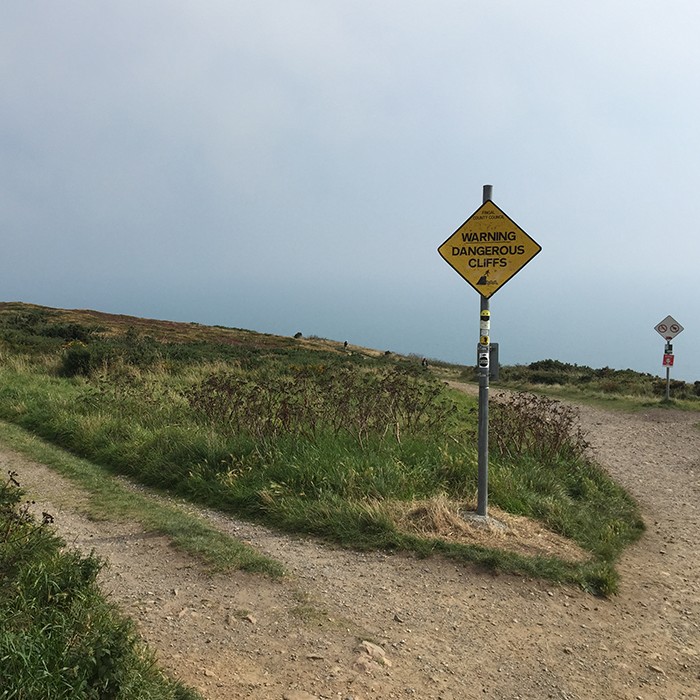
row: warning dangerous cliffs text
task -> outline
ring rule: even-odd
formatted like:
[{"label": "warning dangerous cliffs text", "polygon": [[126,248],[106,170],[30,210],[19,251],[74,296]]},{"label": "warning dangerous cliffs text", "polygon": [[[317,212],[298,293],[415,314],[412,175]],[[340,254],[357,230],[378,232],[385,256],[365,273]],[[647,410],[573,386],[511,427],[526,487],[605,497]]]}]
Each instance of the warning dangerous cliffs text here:
[{"label": "warning dangerous cliffs text", "polygon": [[[468,232],[461,232],[462,243],[467,243],[471,245],[451,245],[451,256],[465,256],[470,259],[466,262],[470,268],[506,267],[508,263],[508,256],[525,255],[525,246],[521,244],[513,244],[517,239],[516,231],[500,232]],[[496,243],[501,245],[486,245],[490,243]]]}]

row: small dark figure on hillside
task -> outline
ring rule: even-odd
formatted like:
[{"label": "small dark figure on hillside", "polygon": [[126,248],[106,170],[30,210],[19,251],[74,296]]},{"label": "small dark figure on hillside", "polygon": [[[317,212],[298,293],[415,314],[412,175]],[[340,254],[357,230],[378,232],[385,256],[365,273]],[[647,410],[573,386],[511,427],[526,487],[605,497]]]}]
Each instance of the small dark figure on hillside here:
[{"label": "small dark figure on hillside", "polygon": [[423,358],[421,362],[422,365],[424,369],[427,369],[428,367],[428,362],[427,358]]},{"label": "small dark figure on hillside", "polygon": [[347,349],[348,345],[348,341],[346,341],[348,340],[344,341],[344,348]]},{"label": "small dark figure on hillside", "polygon": [[300,332],[296,332],[294,336],[295,339],[299,339],[303,337],[302,333]]}]

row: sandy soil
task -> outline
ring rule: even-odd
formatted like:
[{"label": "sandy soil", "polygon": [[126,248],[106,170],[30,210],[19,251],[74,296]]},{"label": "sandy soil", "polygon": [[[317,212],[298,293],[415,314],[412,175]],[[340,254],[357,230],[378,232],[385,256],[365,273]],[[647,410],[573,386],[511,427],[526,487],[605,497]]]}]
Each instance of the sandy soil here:
[{"label": "sandy soil", "polygon": [[38,510],[53,513],[59,533],[70,543],[109,561],[101,580],[114,599],[132,617],[166,669],[213,700],[244,698],[365,700],[375,698],[475,699],[675,699],[700,697],[700,434],[697,415],[659,409],[633,415],[581,408],[581,418],[598,460],[639,499],[649,531],[620,561],[621,593],[612,599],[597,599],[575,588],[509,576],[494,576],[438,558],[422,560],[409,556],[350,552],[276,533],[212,513],[202,512],[216,525],[281,561],[291,574],[280,582],[241,573],[212,577],[201,571],[195,562],[173,551],[165,540],[128,525],[91,521],[80,515],[81,492],[46,468],[7,450],[0,451],[0,468],[16,470]]}]

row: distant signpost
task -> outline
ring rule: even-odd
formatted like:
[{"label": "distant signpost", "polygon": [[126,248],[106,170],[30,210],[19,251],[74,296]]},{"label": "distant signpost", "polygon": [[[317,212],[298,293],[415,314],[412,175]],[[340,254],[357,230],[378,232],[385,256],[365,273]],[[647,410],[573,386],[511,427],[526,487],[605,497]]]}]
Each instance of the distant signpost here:
[{"label": "distant signpost", "polygon": [[666,400],[670,400],[670,369],[674,364],[673,346],[670,341],[684,330],[683,326],[679,323],[671,316],[669,315],[657,324],[654,328],[666,341],[663,355],[662,366],[666,368]]}]

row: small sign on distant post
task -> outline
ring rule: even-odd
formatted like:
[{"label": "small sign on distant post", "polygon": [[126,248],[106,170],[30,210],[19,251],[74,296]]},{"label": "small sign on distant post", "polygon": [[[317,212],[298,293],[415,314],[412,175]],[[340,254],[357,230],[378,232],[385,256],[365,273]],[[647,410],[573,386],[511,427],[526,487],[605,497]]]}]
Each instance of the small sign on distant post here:
[{"label": "small sign on distant post", "polygon": [[681,333],[684,329],[673,317],[669,315],[655,326],[654,329],[667,340],[671,340],[676,336]]},{"label": "small sign on distant post", "polygon": [[667,401],[670,400],[670,369],[674,364],[673,345],[669,342],[684,330],[683,326],[671,316],[669,315],[657,324],[653,329],[658,333],[666,340],[663,357],[662,366],[666,368],[666,392],[665,397]]}]

